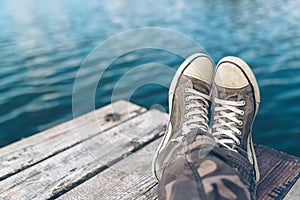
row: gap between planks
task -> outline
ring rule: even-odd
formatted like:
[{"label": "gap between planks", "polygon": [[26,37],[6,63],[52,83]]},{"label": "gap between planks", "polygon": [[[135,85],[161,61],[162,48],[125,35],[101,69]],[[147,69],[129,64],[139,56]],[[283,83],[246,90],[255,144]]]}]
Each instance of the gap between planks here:
[{"label": "gap between planks", "polygon": [[155,199],[157,195],[157,187],[155,187],[157,183],[154,178],[151,171],[151,162],[155,151],[161,139],[161,138],[149,144],[135,153],[131,155],[124,159],[78,186],[79,187],[74,188],[57,199],[59,200],[78,199],[99,199],[103,200],[122,199]]},{"label": "gap between planks", "polygon": [[[130,154],[160,136],[164,131],[167,118],[167,114],[156,110],[150,110],[100,134],[60,153],[47,159],[0,182],[0,198],[25,199],[50,199],[58,196],[90,178],[96,174]],[[85,132],[92,131],[91,127],[86,127]]]},{"label": "gap between planks", "polygon": [[300,159],[292,155],[287,154],[261,145],[257,145],[255,149],[258,160],[259,167],[261,175],[261,179],[258,184],[257,193],[257,198],[260,200],[265,200],[282,199],[287,194],[291,187],[292,187],[299,177],[300,169]]},{"label": "gap between planks", "polygon": [[[108,125],[102,134],[95,133],[92,125],[86,125],[93,122],[93,116],[79,117],[80,129],[86,135],[86,139],[82,139],[80,144],[77,143],[64,149],[33,164],[28,168],[0,182],[0,198],[23,199],[41,199],[59,197],[65,199],[80,197],[90,199],[92,193],[105,199],[113,199],[115,192],[124,199],[152,199],[157,197],[157,184],[151,173],[150,169],[152,157],[151,153],[158,145],[156,138],[162,134],[167,116],[163,113],[153,110],[145,113],[146,110],[138,106],[134,107],[136,108],[131,107],[137,115],[132,115],[128,112],[117,122],[107,122],[112,124],[110,128]],[[294,183],[292,179],[294,175],[289,175],[281,174],[278,176],[275,171],[283,171],[286,169],[299,171],[300,164],[299,159],[290,155],[259,145],[255,147],[256,149],[260,170],[262,174],[262,178],[259,184],[258,195],[258,199],[277,199],[269,197],[274,194],[274,189],[267,183],[272,182],[273,185],[281,187],[282,182],[289,187],[277,195],[280,200]],[[50,140],[68,132],[74,131],[74,121],[66,122],[67,126],[57,126],[33,137],[25,140],[27,140],[33,144],[46,139]],[[40,149],[35,147],[31,149],[29,144],[21,144],[25,141],[23,140],[0,150],[0,160],[4,158],[3,153],[5,149],[11,150],[13,153],[28,148],[27,151]],[[132,165],[138,168],[137,160],[142,163],[145,170],[144,175],[140,170],[138,174],[122,169]],[[107,111],[98,114],[104,123],[106,115],[118,110],[110,108],[106,105]],[[99,182],[99,177],[108,182],[93,188],[88,185],[94,182]],[[122,108],[119,113],[125,108],[118,103],[117,107]],[[152,128],[145,129],[150,122]],[[103,190],[102,187],[107,188],[106,185],[111,186],[107,190]],[[31,152],[32,156],[41,152]],[[50,131],[51,135],[45,135],[47,131]],[[121,125],[117,126],[119,122],[123,122]],[[49,150],[53,153],[57,150]],[[67,127],[64,132],[63,127]],[[131,185],[135,187],[127,188]],[[142,185],[141,178],[144,181]],[[105,191],[100,194],[99,191]],[[122,184],[120,188],[118,184]]]},{"label": "gap between planks", "polygon": [[[61,196],[59,200],[76,199],[148,199],[157,199],[157,184],[155,179],[152,175],[150,167],[154,152],[158,145],[159,140],[157,140],[117,163],[113,166],[109,168]],[[286,185],[289,183],[290,188],[293,184],[292,182],[299,172],[300,162],[298,158],[287,154],[258,144],[255,149],[257,153],[258,160],[261,171],[262,180],[258,183],[257,198],[259,200],[267,200],[282,199],[289,190],[288,186],[274,197],[274,189],[281,187],[282,184]],[[290,174],[275,174],[282,172],[286,169],[293,170]],[[273,168],[269,168],[271,164]]]},{"label": "gap between planks", "polygon": [[[101,108],[69,121],[27,138],[7,146],[0,149],[0,181],[21,171],[40,162],[88,139],[119,124],[143,113],[146,112],[146,109],[126,101],[121,100]],[[91,130],[87,132],[84,130],[90,128]]]}]

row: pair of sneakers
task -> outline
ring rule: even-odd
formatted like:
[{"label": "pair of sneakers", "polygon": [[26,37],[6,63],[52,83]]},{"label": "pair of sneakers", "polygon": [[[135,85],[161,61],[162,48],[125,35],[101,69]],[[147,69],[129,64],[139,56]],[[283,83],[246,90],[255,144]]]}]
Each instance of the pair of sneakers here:
[{"label": "pair of sneakers", "polygon": [[[251,131],[253,122],[259,107],[260,97],[258,85],[254,75],[249,66],[242,60],[236,57],[226,57],[220,60],[215,71],[213,61],[205,54],[196,53],[187,58],[181,65],[177,71],[174,77],[169,90],[169,120],[167,130],[156,152],[153,162],[153,169],[155,177],[160,181],[165,165],[163,154],[168,155],[163,151],[172,151],[172,147],[168,148],[172,142],[177,141],[188,140],[187,135],[192,131],[196,131],[198,135],[204,135],[212,138],[218,148],[225,152],[231,152],[231,156],[235,159],[243,158],[247,160],[246,165],[251,165],[253,178],[257,183],[259,179],[259,171],[253,144]],[[211,129],[209,124],[212,124]]]}]

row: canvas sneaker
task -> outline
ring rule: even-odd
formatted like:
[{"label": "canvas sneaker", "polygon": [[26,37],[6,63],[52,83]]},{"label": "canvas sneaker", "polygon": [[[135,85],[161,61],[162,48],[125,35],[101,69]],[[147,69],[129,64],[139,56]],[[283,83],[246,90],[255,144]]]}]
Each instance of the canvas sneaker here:
[{"label": "canvas sneaker", "polygon": [[176,151],[176,144],[180,141],[189,133],[193,130],[197,132],[199,130],[203,133],[207,133],[209,128],[208,125],[208,114],[210,107],[210,92],[213,74],[213,62],[206,54],[196,53],[187,58],[181,65],[177,71],[171,83],[169,90],[169,119],[167,129],[153,159],[153,172],[158,181],[161,179],[162,172],[170,156],[174,155],[172,151]]},{"label": "canvas sneaker", "polygon": [[[246,166],[247,162],[252,167],[252,177],[254,174],[257,183],[260,176],[256,157],[252,140],[252,128],[253,122],[258,111],[260,100],[259,88],[255,77],[250,67],[242,60],[236,57],[225,57],[219,61],[215,74],[212,90],[212,112],[213,118],[212,135],[218,144],[225,152],[229,149],[229,153],[233,159],[232,164],[237,163],[237,159],[241,161],[241,165],[235,166],[238,170],[242,179],[244,171],[240,166]],[[242,161],[245,157],[246,162]]]}]

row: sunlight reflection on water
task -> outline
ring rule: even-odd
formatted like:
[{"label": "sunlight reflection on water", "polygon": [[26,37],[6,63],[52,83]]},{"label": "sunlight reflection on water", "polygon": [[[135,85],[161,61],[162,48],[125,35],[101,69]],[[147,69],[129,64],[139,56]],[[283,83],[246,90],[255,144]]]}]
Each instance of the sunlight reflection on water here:
[{"label": "sunlight reflection on water", "polygon": [[[228,55],[238,56],[246,60],[253,69],[256,75],[260,86],[262,102],[254,128],[254,138],[255,142],[278,148],[300,156],[300,148],[298,144],[300,137],[300,109],[298,105],[300,101],[300,61],[299,56],[300,38],[299,13],[300,2],[291,0],[283,2],[279,1],[233,1],[212,1],[172,1],[168,0],[147,2],[135,0],[117,1],[76,1],[65,0],[61,1],[0,1],[0,6],[3,10],[0,14],[0,111],[0,147],[72,118],[71,101],[73,85],[76,74],[82,61],[98,43],[119,32],[139,27],[155,26],[173,29],[189,36],[201,44],[208,52],[216,62],[222,57]],[[130,52],[116,60],[104,74],[96,94],[96,106],[99,107],[109,103],[113,88],[122,75],[135,66],[153,62],[161,63],[176,69],[183,59],[162,50],[145,49],[138,51]],[[150,84],[140,88],[133,94],[132,101],[149,108],[155,105],[161,105],[167,110],[167,89],[161,86]],[[86,81],[81,88],[88,88],[97,75],[92,72],[114,53],[118,53],[121,49],[116,45],[107,49],[85,73]],[[169,83],[172,77],[172,73],[162,73],[160,67],[150,69],[146,77]],[[141,43],[152,38],[142,37],[126,41],[119,41],[125,44]],[[130,88],[130,82],[122,82],[124,88]],[[140,72],[132,76],[134,80],[139,80]],[[116,98],[121,98],[125,95],[121,91]],[[157,38],[163,44],[167,42],[161,38]],[[174,40],[174,48],[178,44]]]}]

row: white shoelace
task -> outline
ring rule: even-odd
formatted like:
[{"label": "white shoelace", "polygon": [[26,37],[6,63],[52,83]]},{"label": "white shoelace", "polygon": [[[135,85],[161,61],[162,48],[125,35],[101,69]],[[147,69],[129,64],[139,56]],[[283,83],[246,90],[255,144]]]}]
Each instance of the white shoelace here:
[{"label": "white shoelace", "polygon": [[184,116],[187,120],[191,115],[193,117],[183,123],[183,127],[182,129],[184,134],[188,133],[191,129],[198,128],[204,131],[208,131],[208,123],[207,125],[208,119],[208,111],[209,105],[208,101],[210,101],[210,96],[207,95],[197,91],[191,88],[185,88],[184,92],[189,94],[190,95],[186,95],[186,97],[185,101],[190,103],[185,106],[185,108],[186,112]]},{"label": "white shoelace", "polygon": [[[215,114],[214,118],[216,121],[212,128],[216,130],[211,134],[215,137],[216,142],[231,150],[236,151],[236,150],[232,148],[232,145],[235,144],[240,145],[240,142],[237,136],[237,135],[241,135],[241,131],[237,128],[236,129],[236,124],[238,125],[242,125],[243,123],[242,121],[236,118],[236,114],[243,115],[244,115],[244,111],[236,107],[244,106],[245,105],[245,101],[244,100],[238,101],[231,101],[223,100],[215,98],[215,103],[220,104],[220,106],[216,106],[215,109]],[[228,119],[231,121],[227,122],[225,122],[229,120],[224,119]],[[229,110],[230,112],[225,112]],[[223,128],[228,127],[225,129]]]}]

